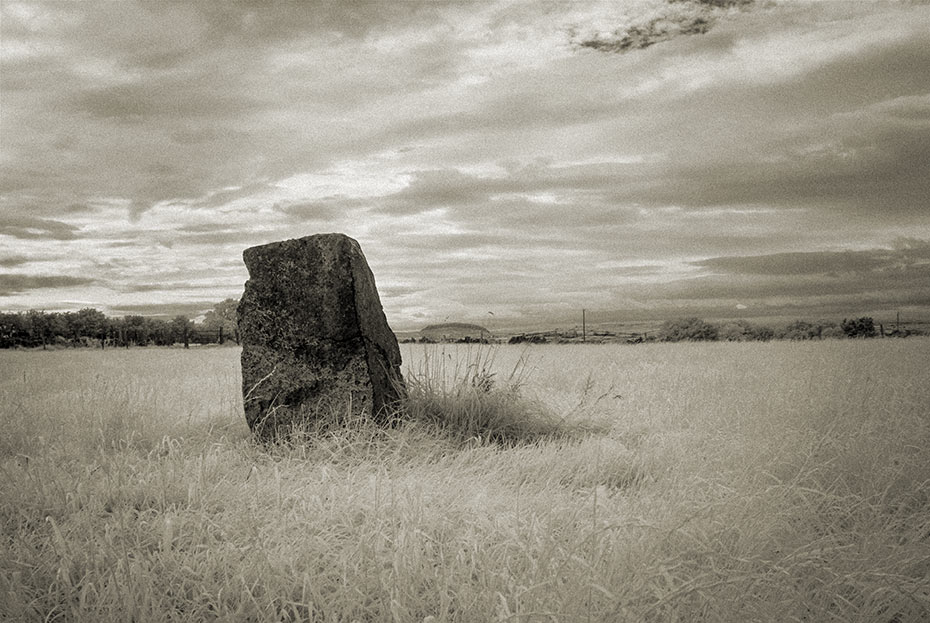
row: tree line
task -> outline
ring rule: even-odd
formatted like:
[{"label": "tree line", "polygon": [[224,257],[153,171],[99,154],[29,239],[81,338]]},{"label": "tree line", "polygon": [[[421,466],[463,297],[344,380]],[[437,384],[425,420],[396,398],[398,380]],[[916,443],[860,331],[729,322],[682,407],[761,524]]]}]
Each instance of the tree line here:
[{"label": "tree line", "polygon": [[13,313],[0,313],[0,348],[70,346],[122,347],[156,345],[160,346],[220,343],[239,340],[235,314],[238,300],[226,299],[207,312],[198,324],[184,315],[178,315],[170,319],[165,319],[135,315],[111,318],[95,308],[88,307],[75,312],[48,312],[36,310]]},{"label": "tree line", "polygon": [[872,317],[845,319],[840,322],[821,320],[812,322],[797,320],[786,325],[775,328],[755,325],[745,320],[736,320],[719,323],[712,323],[695,317],[667,321],[661,326],[657,335],[657,340],[674,342],[681,341],[765,341],[775,339],[804,340],[844,338],[906,337],[920,332],[899,327],[887,328],[880,324],[876,325]]},{"label": "tree line", "polygon": [[[111,318],[94,308],[85,308],[75,312],[49,312],[33,310],[13,313],[0,313],[0,348],[41,348],[75,346],[96,347],[162,346],[239,342],[236,311],[239,301],[227,298],[206,312],[201,322],[195,322],[183,315],[165,319],[135,315]],[[876,325],[871,317],[845,319],[841,322],[826,320],[810,322],[799,320],[777,328],[755,325],[745,320],[737,320],[714,323],[695,317],[666,321],[654,335],[634,341],[765,341],[775,339],[802,340],[837,338],[903,337],[922,333],[913,329]],[[518,336],[510,342],[521,341],[526,340],[526,336]],[[549,341],[539,336],[539,342]]]},{"label": "tree line", "polygon": [[[839,322],[831,320],[796,320],[787,324],[773,327],[754,324],[744,319],[739,319],[711,322],[698,317],[687,317],[665,321],[655,330],[644,333],[614,333],[609,331],[591,332],[592,343],[613,343],[624,341],[629,344],[638,344],[648,342],[719,341],[810,340],[852,338],[901,337],[926,334],[924,329],[904,328],[897,322],[886,327],[880,323],[875,323],[873,317],[864,317],[845,319]],[[567,332],[555,331],[519,334],[509,337],[508,344],[520,344],[577,343],[582,336],[575,328]],[[431,342],[428,338],[410,339],[406,341]],[[478,341],[466,338],[455,341]]]}]

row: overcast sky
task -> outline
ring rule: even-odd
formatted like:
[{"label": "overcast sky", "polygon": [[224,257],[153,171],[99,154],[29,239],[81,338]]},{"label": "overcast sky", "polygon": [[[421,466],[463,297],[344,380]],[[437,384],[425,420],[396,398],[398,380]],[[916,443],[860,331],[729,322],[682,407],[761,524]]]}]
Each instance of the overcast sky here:
[{"label": "overcast sky", "polygon": [[240,254],[248,246],[317,233],[342,232],[359,240],[374,273],[388,318],[396,329],[455,319],[500,322],[518,318],[556,318],[580,310],[698,311],[839,310],[930,309],[930,4],[923,2],[821,2],[729,0],[640,0],[601,2],[174,2],[2,1],[0,8],[0,310],[97,308],[110,313],[196,313],[227,297],[238,298],[247,275]]}]

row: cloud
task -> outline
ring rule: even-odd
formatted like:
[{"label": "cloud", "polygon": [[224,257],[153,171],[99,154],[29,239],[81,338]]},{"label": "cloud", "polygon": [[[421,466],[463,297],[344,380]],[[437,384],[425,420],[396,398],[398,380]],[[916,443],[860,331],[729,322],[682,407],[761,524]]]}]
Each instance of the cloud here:
[{"label": "cloud", "polygon": [[15,238],[26,239],[73,240],[77,238],[78,227],[61,221],[39,218],[10,215],[8,216],[0,216],[0,234]]},{"label": "cloud", "polygon": [[[843,18],[843,29],[810,60],[793,51],[817,39],[816,24],[803,25],[801,8],[776,14],[776,26],[752,24],[761,32],[761,43],[739,31],[742,21],[735,18],[697,43],[678,43],[641,58],[605,56],[557,61],[545,74],[528,72],[511,81],[489,82],[467,110],[435,111],[401,123],[382,136],[428,141],[444,133],[455,137],[455,148],[445,152],[450,159],[491,146],[500,161],[514,157],[526,162],[549,149],[562,156],[528,174],[512,174],[482,179],[440,171],[416,171],[409,187],[377,207],[400,214],[415,211],[432,199],[435,205],[465,204],[483,194],[499,191],[528,192],[565,188],[594,190],[602,200],[621,205],[714,209],[724,206],[765,206],[775,208],[892,213],[898,223],[917,221],[930,194],[930,184],[923,172],[929,130],[922,117],[925,106],[919,94],[885,100],[890,92],[930,92],[930,78],[920,69],[930,63],[925,38],[913,24],[930,25],[927,12],[893,16],[892,24],[910,23],[892,32],[871,15],[866,23],[880,32],[849,31],[851,17]],[[564,161],[617,157],[615,144],[642,160],[613,165],[562,166]],[[656,86],[628,90],[618,75],[657,75]],[[520,137],[505,144],[498,136]],[[541,143],[538,134],[555,138]],[[690,73],[679,68],[693,63]]]},{"label": "cloud", "polygon": [[70,276],[68,275],[30,275],[11,273],[0,273],[0,296],[7,296],[39,289],[48,289],[84,286],[95,282],[95,279]]},{"label": "cloud", "polygon": [[[224,3],[6,3],[2,4],[3,146],[0,167],[0,242],[7,257],[58,258],[46,270],[97,279],[88,294],[126,305],[235,296],[242,281],[241,248],[265,241],[340,230],[360,240],[378,279],[391,320],[439,313],[542,313],[582,302],[587,306],[707,303],[729,293],[813,301],[819,287],[837,297],[891,293],[883,281],[919,295],[921,241],[881,250],[882,242],[900,237],[925,238],[930,134],[929,6],[912,4],[636,0],[628,3],[428,2]],[[54,299],[53,288],[13,300],[20,307]],[[630,53],[601,54],[615,44]]]},{"label": "cloud", "polygon": [[[121,84],[90,88],[74,95],[69,106],[73,112],[105,120],[116,120],[129,123],[143,121],[152,122],[183,119],[189,122],[198,118],[204,118],[215,121],[220,114],[231,117],[248,114],[262,108],[262,104],[247,95],[225,96],[206,83],[199,76],[195,78],[152,81],[142,84]],[[181,143],[199,142],[195,139],[218,138],[218,131],[207,128],[198,130],[196,134],[179,130],[172,136]]]},{"label": "cloud", "polygon": [[210,230],[195,232],[181,230],[172,243],[180,243],[202,247],[208,245],[212,246],[247,245],[256,240],[256,232],[245,228],[239,229],[217,227]]},{"label": "cloud", "polygon": [[727,9],[749,7],[755,0],[668,0],[667,5],[656,11],[656,15],[641,21],[636,21],[608,32],[597,32],[581,34],[574,29],[569,30],[571,44],[579,48],[611,53],[617,53],[646,48],[661,42],[682,36],[708,33],[717,20],[727,15]]},{"label": "cloud", "polygon": [[930,241],[911,239],[899,239],[889,248],[858,251],[789,253],[747,257],[734,256],[713,258],[692,263],[717,273],[689,281],[682,281],[669,285],[665,296],[701,299],[733,299],[761,301],[772,296],[797,303],[822,301],[826,296],[835,304],[860,305],[866,303],[887,305],[926,304],[930,299]]},{"label": "cloud", "polygon": [[895,270],[856,275],[844,274],[819,274],[788,278],[778,275],[768,275],[763,278],[742,275],[722,277],[712,275],[677,281],[657,286],[653,291],[653,296],[669,299],[734,299],[742,301],[753,299],[757,300],[772,297],[787,297],[798,303],[821,296],[830,295],[842,295],[852,300],[867,295],[872,301],[887,298],[895,300],[904,295],[923,300],[930,297],[930,266],[924,265]]},{"label": "cloud", "polygon": [[[4,132],[4,187],[62,202],[105,196],[127,198],[136,216],[158,202],[177,198],[196,199],[225,186],[244,186],[266,177],[282,177],[328,161],[331,150],[350,143],[345,134],[360,126],[344,117],[351,97],[364,107],[375,97],[416,88],[425,71],[434,71],[443,46],[438,40],[431,55],[393,58],[389,48],[378,49],[377,40],[443,23],[435,4],[427,2],[276,3],[114,3],[89,1],[76,4],[38,3],[4,6],[4,49],[23,49],[20,55],[4,54],[4,128],[21,128],[20,132]],[[416,68],[400,82],[398,72],[383,69]],[[404,36],[393,47],[408,50]]]},{"label": "cloud", "polygon": [[722,256],[690,263],[708,271],[687,279],[676,279],[664,284],[635,288],[638,296],[671,301],[707,301],[722,305],[726,302],[749,303],[752,308],[776,304],[813,307],[818,305],[845,306],[849,309],[869,305],[891,307],[898,305],[926,305],[930,300],[930,241],[902,239],[886,248],[839,252],[833,251],[795,253],[779,253],[756,256]]},{"label": "cloud", "polygon": [[109,311],[115,315],[139,315],[159,317],[173,317],[179,315],[194,317],[206,312],[213,308],[219,300],[209,301],[198,301],[171,303],[119,304],[110,306]]},{"label": "cloud", "polygon": [[0,267],[10,268],[24,264],[29,262],[32,260],[30,258],[22,256],[0,256]]},{"label": "cloud", "polygon": [[[407,0],[397,3],[386,3],[379,0],[354,0],[350,2],[328,2],[315,4],[312,8],[298,3],[283,1],[269,3],[261,0],[249,0],[232,5],[208,2],[196,4],[196,9],[209,24],[210,39],[213,43],[244,38],[258,45],[270,45],[312,34],[333,34],[358,40],[370,35],[373,31],[433,21],[437,18],[435,3],[428,0]],[[488,3],[480,1],[472,3],[476,8]]]},{"label": "cloud", "polygon": [[[665,166],[644,166],[617,178],[631,201],[703,205],[757,201],[769,191],[794,187],[798,173],[785,165],[785,185],[765,160],[772,145],[752,140],[758,126],[752,106],[784,97],[785,91],[822,99],[821,78],[809,88],[785,89],[783,81],[772,85],[772,94],[747,93],[745,86],[733,85],[734,98],[707,87],[695,99],[666,101],[629,84],[645,76],[657,76],[663,92],[694,81],[726,81],[728,76],[766,76],[773,72],[750,72],[745,59],[760,55],[741,30],[750,27],[770,37],[767,45],[777,45],[774,26],[760,19],[752,22],[729,2],[691,3],[649,3],[655,9],[671,14],[710,13],[731,16],[698,44],[680,45],[627,62],[555,55],[551,63],[488,74],[474,86],[452,86],[479,47],[467,19],[456,31],[446,24],[455,7],[404,3],[325,4],[310,11],[279,2],[259,10],[247,3],[216,6],[197,2],[173,13],[152,5],[113,8],[106,3],[87,3],[61,11],[74,19],[56,18],[49,27],[70,56],[50,56],[67,77],[33,87],[34,98],[13,89],[5,115],[12,121],[52,102],[60,114],[62,106],[86,128],[62,143],[63,127],[36,128],[27,146],[12,141],[13,149],[58,161],[52,177],[62,194],[83,197],[102,192],[131,198],[136,216],[162,200],[205,197],[223,185],[242,186],[267,176],[278,177],[330,164],[334,155],[355,155],[402,140],[453,141],[459,153],[469,159],[482,151],[508,157],[525,145],[527,157],[568,147],[605,149],[593,141],[609,137],[634,152],[665,153]],[[18,159],[6,179],[24,189],[49,192],[48,175]],[[472,20],[494,23],[504,44],[516,17],[484,4],[470,7]],[[124,32],[93,27],[79,38],[73,24],[84,11],[127,25]],[[804,186],[784,200],[803,201],[837,181],[837,175]],[[852,93],[881,74],[871,69],[866,77],[847,71],[845,93]],[[677,75],[684,53],[714,69]],[[539,138],[568,125],[579,125],[570,141]],[[527,4],[519,14],[541,32],[540,13]],[[576,9],[568,8],[550,18],[553,31]],[[869,48],[864,59],[845,56],[836,62],[855,67],[875,51]],[[444,146],[432,145],[423,157],[446,158]],[[897,137],[889,136],[887,158],[898,158]],[[711,158],[695,168],[693,144]],[[538,60],[554,53],[539,39]],[[726,178],[746,179],[746,168],[751,177],[743,186]],[[683,128],[705,128],[689,138]],[[37,98],[60,89],[68,95]],[[22,67],[33,81],[35,65]],[[922,189],[910,185],[915,201]],[[693,198],[684,189],[698,186]],[[655,189],[656,178],[668,181]],[[863,160],[860,171],[874,163]]]},{"label": "cloud", "polygon": [[930,242],[917,240],[902,240],[897,243],[893,249],[875,249],[863,251],[836,251],[770,254],[757,256],[733,256],[719,257],[693,262],[692,264],[727,274],[748,275],[778,275],[787,276],[848,273],[862,273],[895,270],[930,263]]}]

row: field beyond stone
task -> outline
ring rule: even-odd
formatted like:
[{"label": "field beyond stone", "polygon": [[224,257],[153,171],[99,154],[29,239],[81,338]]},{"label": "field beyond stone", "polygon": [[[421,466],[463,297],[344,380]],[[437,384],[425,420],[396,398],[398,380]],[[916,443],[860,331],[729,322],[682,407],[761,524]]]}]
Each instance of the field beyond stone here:
[{"label": "field beyond stone", "polygon": [[708,343],[473,348],[402,346],[406,376],[468,376],[477,368],[493,371],[492,388],[564,422],[571,434],[502,446],[482,437],[454,438],[419,422],[384,431],[356,423],[332,430],[309,445],[263,447],[253,443],[243,417],[237,348],[0,352],[0,621],[431,621],[850,621],[900,623],[930,620],[930,338],[810,342]]}]

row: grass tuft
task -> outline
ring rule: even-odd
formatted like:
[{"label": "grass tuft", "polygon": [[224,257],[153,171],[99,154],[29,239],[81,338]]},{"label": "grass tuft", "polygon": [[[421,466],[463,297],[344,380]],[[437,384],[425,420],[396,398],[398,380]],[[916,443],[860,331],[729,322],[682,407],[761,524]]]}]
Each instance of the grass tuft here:
[{"label": "grass tuft", "polygon": [[522,355],[506,375],[499,375],[495,366],[496,349],[492,347],[479,347],[463,351],[427,348],[419,360],[419,368],[406,374],[407,399],[398,417],[425,425],[436,434],[459,442],[496,444],[511,446],[574,436],[593,430],[589,423],[560,416],[544,403],[525,394],[523,390],[529,375],[527,359]]}]

